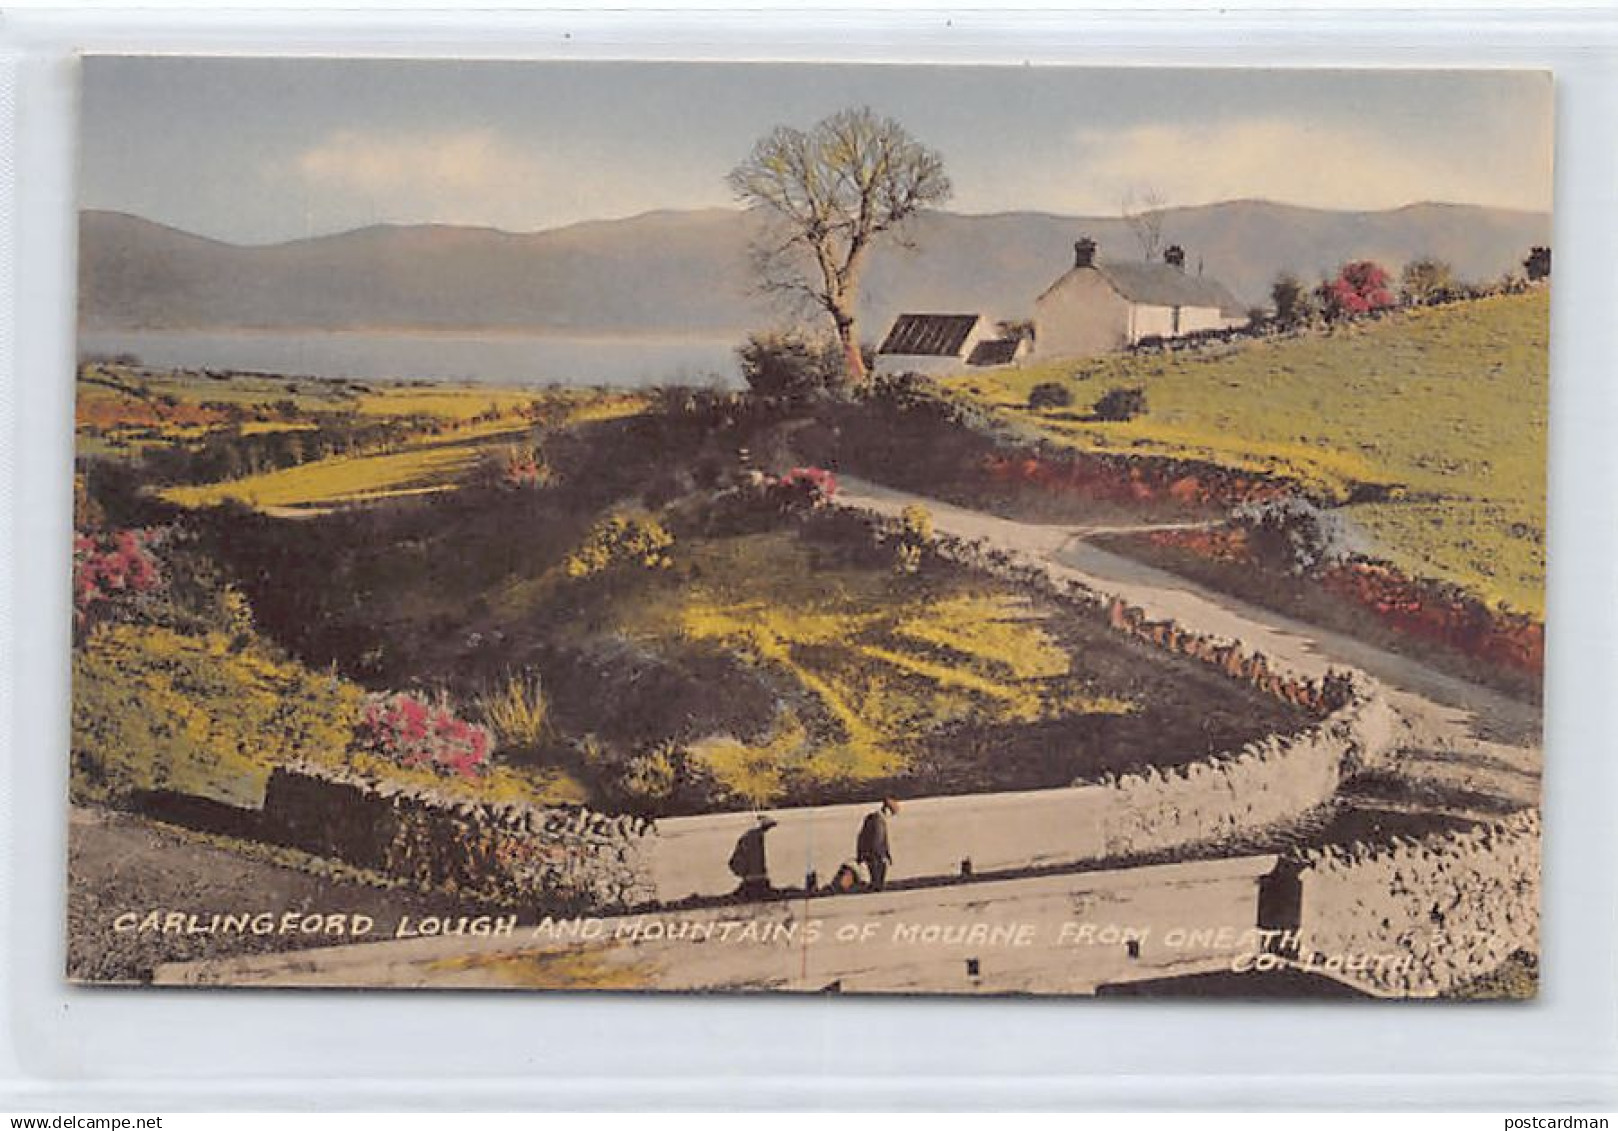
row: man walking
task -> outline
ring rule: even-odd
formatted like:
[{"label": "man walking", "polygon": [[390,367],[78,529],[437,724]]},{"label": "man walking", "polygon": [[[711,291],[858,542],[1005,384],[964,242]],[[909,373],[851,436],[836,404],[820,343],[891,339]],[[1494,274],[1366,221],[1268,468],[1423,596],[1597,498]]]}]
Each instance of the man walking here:
[{"label": "man walking", "polygon": [[729,862],[730,870],[741,880],[737,894],[742,899],[759,899],[767,897],[774,891],[769,879],[765,840],[765,835],[778,824],[774,819],[761,814],[755,826],[742,834],[735,846]]},{"label": "man walking", "polygon": [[871,890],[880,891],[884,889],[888,867],[892,860],[887,821],[889,817],[897,814],[900,805],[894,798],[884,798],[879,808],[867,815],[858,834],[856,860],[868,869]]}]

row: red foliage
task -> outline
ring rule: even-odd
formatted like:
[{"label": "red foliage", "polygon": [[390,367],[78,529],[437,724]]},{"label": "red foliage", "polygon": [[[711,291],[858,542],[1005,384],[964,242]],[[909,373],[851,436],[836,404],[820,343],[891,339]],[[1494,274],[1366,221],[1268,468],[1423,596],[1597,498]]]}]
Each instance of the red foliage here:
[{"label": "red foliage", "polygon": [[500,485],[510,489],[519,489],[542,485],[548,473],[536,453],[524,452],[513,455],[502,463],[500,470]]},{"label": "red foliage", "polygon": [[835,475],[828,470],[817,467],[795,467],[768,485],[771,493],[777,497],[783,505],[816,508],[824,505],[836,495],[838,484]]},{"label": "red foliage", "polygon": [[1026,454],[988,457],[983,467],[986,474],[998,486],[1030,486],[1045,491],[1075,495],[1087,499],[1125,503],[1170,502],[1183,506],[1206,505],[1224,506],[1276,497],[1285,492],[1282,484],[1262,476],[1216,467],[1168,460],[1115,459],[1104,456],[1074,454],[1052,459]]},{"label": "red foliage", "polygon": [[1184,550],[1205,559],[1247,565],[1256,562],[1244,530],[1232,527],[1211,527],[1193,529],[1152,531],[1147,536],[1147,540],[1157,546]]},{"label": "red foliage", "polygon": [[828,499],[835,496],[838,486],[835,475],[828,470],[817,467],[795,467],[782,476],[780,483],[789,486],[800,484],[812,485],[815,490]]},{"label": "red foliage", "polygon": [[82,627],[97,613],[121,598],[150,592],[162,585],[162,576],[157,561],[150,548],[161,536],[161,531],[142,529],[124,529],[100,535],[75,532],[73,592],[75,624]]},{"label": "red foliage", "polygon": [[1322,285],[1319,292],[1323,311],[1329,319],[1357,316],[1394,305],[1395,298],[1389,286],[1390,278],[1386,270],[1372,260],[1350,262],[1341,268],[1337,277]]},{"label": "red foliage", "polygon": [[1528,616],[1497,611],[1450,585],[1412,580],[1387,564],[1361,562],[1327,568],[1319,578],[1324,588],[1373,610],[1383,622],[1402,632],[1448,645],[1475,658],[1532,673],[1544,671],[1544,626]]},{"label": "red foliage", "polygon": [[166,425],[185,427],[192,426],[215,426],[229,422],[227,415],[218,409],[187,401],[168,402],[157,398],[142,399],[95,390],[81,393],[77,400],[75,416],[78,426],[96,431],[138,427],[161,428]]},{"label": "red foliage", "polygon": [[[1452,585],[1408,578],[1389,564],[1359,561],[1325,568],[1314,577],[1324,590],[1372,611],[1381,622],[1401,633],[1443,644],[1473,658],[1534,674],[1544,671],[1544,626],[1528,616],[1496,611]],[[1232,528],[1154,531],[1146,537],[1153,545],[1186,551],[1203,559],[1247,567],[1258,565],[1244,532]]]},{"label": "red foliage", "polygon": [[492,737],[487,728],[459,719],[446,704],[432,704],[400,691],[391,695],[374,695],[368,698],[356,729],[356,743],[362,749],[406,766],[426,766],[442,772],[451,772],[471,777],[486,766],[492,746]]}]

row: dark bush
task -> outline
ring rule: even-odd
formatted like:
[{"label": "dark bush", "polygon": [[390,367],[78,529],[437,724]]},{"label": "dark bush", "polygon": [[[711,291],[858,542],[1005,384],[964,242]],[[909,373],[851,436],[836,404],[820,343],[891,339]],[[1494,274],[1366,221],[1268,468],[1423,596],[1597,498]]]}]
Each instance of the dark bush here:
[{"label": "dark bush", "polygon": [[610,798],[620,807],[634,814],[650,817],[704,811],[722,800],[724,792],[709,768],[678,742],[668,739],[649,744],[638,752],[616,762],[603,783]]},{"label": "dark bush", "polygon": [[1145,413],[1147,408],[1145,392],[1142,388],[1120,388],[1111,389],[1095,402],[1093,409],[1094,416],[1099,420],[1116,422],[1129,420]]},{"label": "dark bush", "polygon": [[885,411],[902,413],[921,408],[935,408],[946,400],[936,381],[926,375],[914,372],[877,373],[862,390],[863,397],[869,403]]},{"label": "dark bush", "polygon": [[1366,542],[1360,530],[1338,511],[1325,509],[1299,495],[1240,505],[1232,513],[1233,522],[1246,531],[1251,546],[1259,556],[1295,574],[1309,573],[1326,566],[1343,563],[1365,552]]},{"label": "dark bush", "polygon": [[1288,328],[1306,325],[1313,320],[1317,312],[1313,295],[1300,279],[1289,273],[1283,273],[1275,281],[1270,290],[1276,323],[1281,327]]},{"label": "dark bush", "polygon": [[1529,256],[1522,262],[1527,278],[1531,281],[1538,281],[1549,277],[1551,273],[1551,249],[1546,246],[1534,246],[1531,250]]},{"label": "dark bush", "polygon": [[1051,381],[1038,384],[1029,393],[1028,404],[1030,409],[1063,408],[1070,406],[1072,402],[1072,391],[1062,382]]},{"label": "dark bush", "polygon": [[842,350],[836,340],[829,337],[808,337],[794,332],[751,334],[737,350],[742,376],[753,393],[761,397],[798,402],[839,395],[848,383]]}]

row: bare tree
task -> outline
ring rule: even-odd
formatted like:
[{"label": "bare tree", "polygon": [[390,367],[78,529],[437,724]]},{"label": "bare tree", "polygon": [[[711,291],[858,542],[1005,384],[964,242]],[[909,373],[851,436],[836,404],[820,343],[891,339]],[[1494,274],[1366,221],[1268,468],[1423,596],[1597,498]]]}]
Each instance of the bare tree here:
[{"label": "bare tree", "polygon": [[867,373],[859,342],[856,309],[861,273],[871,247],[915,214],[948,199],[952,189],[939,154],[915,141],[899,123],[862,108],[839,111],[805,131],[781,125],[756,143],[749,157],[729,173],[728,181],[738,200],[768,221],[753,254],[765,290],[803,297],[832,317],[850,378],[861,381]]},{"label": "bare tree", "polygon": [[1127,189],[1121,204],[1121,215],[1137,240],[1145,260],[1152,261],[1156,259],[1163,241],[1164,217],[1163,209],[1167,206],[1167,199],[1153,186]]}]

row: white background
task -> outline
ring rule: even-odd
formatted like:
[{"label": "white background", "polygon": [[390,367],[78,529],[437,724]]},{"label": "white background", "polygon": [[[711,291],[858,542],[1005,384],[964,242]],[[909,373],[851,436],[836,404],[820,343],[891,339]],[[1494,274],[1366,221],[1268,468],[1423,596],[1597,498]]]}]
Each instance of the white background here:
[{"label": "white background", "polygon": [[[0,335],[0,738],[0,1110],[562,1107],[809,1107],[1482,1108],[1521,1111],[1618,1106],[1617,754],[1612,737],[1618,679],[1613,522],[1618,466],[1618,24],[1608,9],[1545,15],[1521,8],[1512,14],[1359,12],[1285,17],[1248,10],[1136,13],[751,12],[606,14],[240,13],[233,15],[11,13],[0,29],[0,114],[16,110],[0,163]],[[1545,909],[1542,995],[1535,1003],[1466,1004],[827,999],[451,993],[81,990],[62,985],[72,433],[75,61],[78,49],[587,58],[739,58],[1214,66],[1544,67],[1556,72],[1558,117],[1548,641]]]}]

